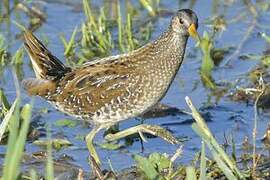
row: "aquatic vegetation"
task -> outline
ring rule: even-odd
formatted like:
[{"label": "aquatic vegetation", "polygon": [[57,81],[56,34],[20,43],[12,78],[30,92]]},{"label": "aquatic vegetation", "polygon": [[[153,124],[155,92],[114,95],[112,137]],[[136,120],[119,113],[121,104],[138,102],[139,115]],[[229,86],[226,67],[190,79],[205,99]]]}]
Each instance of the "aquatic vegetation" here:
[{"label": "aquatic vegetation", "polygon": [[70,127],[70,128],[74,127],[78,125],[78,122],[73,120],[67,119],[60,119],[62,120],[57,120],[54,124],[55,126],[64,127]]},{"label": "aquatic vegetation", "polygon": [[202,61],[200,71],[201,79],[205,86],[211,89],[215,89],[216,87],[216,86],[212,78],[212,71],[214,67],[214,62],[212,58],[211,53],[213,49],[213,44],[212,40],[207,32],[204,32],[203,37],[200,38],[198,44],[199,47],[202,53]]},{"label": "aquatic vegetation", "polygon": [[54,139],[49,138],[48,140],[37,140],[32,143],[34,144],[41,147],[47,147],[47,149],[49,144],[52,148],[53,148],[59,151],[61,149],[72,145],[72,143],[66,139],[52,138]]},{"label": "aquatic vegetation", "polygon": [[[29,104],[24,105],[24,106],[20,112],[19,107],[18,98],[14,103],[10,110],[12,110],[6,116],[9,126],[9,135],[7,147],[7,153],[6,151],[3,173],[2,178],[6,180],[11,180],[15,178],[18,178],[20,174],[20,166],[22,155],[23,155],[24,147],[29,126],[31,116],[31,112],[32,106]],[[23,121],[21,126],[19,130],[19,127],[20,117],[21,117]],[[5,122],[4,120],[1,125]]]},{"label": "aquatic vegetation", "polygon": [[214,159],[217,163],[220,168],[229,180],[230,179],[245,179],[244,176],[239,170],[236,166],[234,162],[232,162],[232,161],[225,152],[220,146],[217,142],[201,116],[193,105],[191,101],[188,97],[186,97],[186,101],[188,105],[192,112],[192,115],[196,122],[192,124],[192,128],[202,139],[207,145],[211,152]]},{"label": "aquatic vegetation", "polygon": [[3,35],[1,33],[0,36],[0,64],[1,70],[8,62],[8,60],[9,56],[7,50],[7,44],[5,39]]},{"label": "aquatic vegetation", "polygon": [[[77,28],[76,26],[73,32],[69,41],[68,43],[67,41],[63,35],[60,35],[60,38],[64,46],[65,50],[64,55],[66,56],[66,60],[67,64],[71,66],[75,66],[75,64],[74,60],[70,60],[76,57],[76,51],[75,53],[76,43],[75,39],[77,32]],[[80,64],[79,62],[78,64]]]},{"label": "aquatic vegetation", "polygon": [[114,44],[112,40],[111,34],[108,28],[109,28],[106,21],[105,13],[103,8],[100,9],[99,15],[94,16],[91,9],[90,4],[87,0],[83,0],[83,6],[86,19],[86,22],[82,24],[81,29],[82,33],[81,46],[82,50],[82,54],[86,59],[90,59],[95,56],[98,55],[104,56],[109,54],[111,50],[114,46]]},{"label": "aquatic vegetation", "polygon": [[[0,111],[1,116],[0,117],[3,118],[10,109],[10,107],[11,107],[9,102],[8,101],[3,89],[0,89],[0,97],[1,107],[0,105],[1,109],[1,113]],[[1,140],[1,135],[0,137],[0,142]]]},{"label": "aquatic vegetation", "polygon": [[6,95],[5,97],[4,92],[1,88],[1,94],[0,92],[1,98],[1,100],[0,98],[2,104],[1,105],[1,117],[3,117],[3,119],[0,126],[0,143],[2,139],[5,132],[9,132],[8,131],[7,127],[12,116],[12,115],[14,112],[18,102],[17,102],[18,100],[15,101],[12,106],[10,106],[8,101],[7,100]]},{"label": "aquatic vegetation", "polygon": [[[127,52],[135,49],[150,39],[151,35],[151,22],[147,23],[143,28],[139,29],[139,32],[135,35],[133,25],[133,9],[131,8],[123,15],[121,10],[120,3],[116,0],[116,19],[111,19],[104,14],[108,14],[108,13],[105,7],[100,8],[99,12],[94,12],[89,1],[83,0],[83,8],[86,19],[85,23],[82,23],[80,29],[81,35],[76,41],[77,29],[76,27],[69,41],[68,41],[61,35],[60,37],[64,45],[65,49],[65,55],[67,59],[68,64],[72,65],[72,66],[81,64],[93,58],[97,57],[101,57],[108,56],[112,51],[116,49],[120,52]],[[114,39],[112,35],[116,29],[118,33],[117,39]],[[124,20],[123,17],[127,17]],[[138,35],[140,37],[135,37]]]},{"label": "aquatic vegetation", "polygon": [[159,0],[140,0],[140,2],[144,8],[148,11],[150,15],[154,17],[155,16],[157,15],[158,11]]},{"label": "aquatic vegetation", "polygon": [[[186,179],[197,179],[198,175],[200,179],[215,178],[219,178],[225,175],[229,179],[244,179],[247,177],[251,176],[251,174],[243,174],[238,168],[235,162],[227,155],[222,147],[218,143],[207,126],[204,120],[196,109],[193,105],[190,99],[187,96],[186,101],[192,112],[192,115],[196,122],[192,123],[192,129],[203,139],[202,144],[200,158],[200,164],[199,168],[192,166],[181,166],[175,169],[169,169],[173,167],[169,165],[173,162],[171,162],[173,158],[170,159],[169,157],[161,154],[155,153],[150,154],[148,158],[143,157],[138,155],[134,155],[133,157],[137,164],[137,167],[143,172],[145,177],[149,179],[172,179],[179,176],[183,177],[186,176]],[[211,162],[213,160],[206,159],[205,148],[206,143],[213,157],[215,163]],[[215,170],[215,174],[212,174],[211,168],[214,172]],[[216,168],[215,162],[218,166]],[[171,172],[168,174],[166,173]],[[182,170],[185,169],[185,171]]]},{"label": "aquatic vegetation", "polygon": [[47,131],[47,141],[48,139],[46,146],[47,144],[47,154],[48,154],[47,158],[46,167],[46,171],[45,176],[47,180],[52,180],[56,179],[54,177],[54,168],[53,164],[52,151],[52,147],[54,143],[53,142],[51,139],[50,129],[48,126]]}]

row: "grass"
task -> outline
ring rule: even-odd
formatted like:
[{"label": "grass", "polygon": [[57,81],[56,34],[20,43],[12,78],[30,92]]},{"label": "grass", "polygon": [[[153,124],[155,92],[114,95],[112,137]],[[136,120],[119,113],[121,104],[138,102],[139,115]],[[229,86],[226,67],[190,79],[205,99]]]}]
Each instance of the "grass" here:
[{"label": "grass", "polygon": [[[115,49],[121,53],[130,51],[135,49],[140,46],[139,39],[143,41],[148,41],[151,36],[151,27],[148,22],[144,28],[139,29],[139,33],[134,34],[133,21],[134,18],[133,13],[134,8],[129,7],[127,11],[121,11],[121,6],[120,2],[116,1],[116,12],[117,18],[114,20],[104,14],[109,14],[107,8],[101,7],[99,11],[93,11],[91,4],[88,0],[83,0],[83,8],[86,20],[81,24],[80,31],[81,33],[79,37],[77,36],[78,32],[76,27],[69,41],[66,40],[63,35],[60,36],[65,48],[65,56],[67,57],[68,63],[73,66],[75,65],[79,65],[95,57],[102,57],[110,55]],[[117,38],[118,39],[114,39],[112,35],[116,29],[118,33]],[[139,35],[138,39],[135,35]],[[121,13],[126,12],[126,14]],[[125,19],[122,17],[126,17]]]},{"label": "grass", "polygon": [[200,157],[201,155],[200,164],[200,175],[199,180],[205,180],[207,179],[206,172],[206,167],[207,169],[206,164],[205,144],[203,140],[202,142],[201,153]]},{"label": "grass", "polygon": [[159,1],[153,0],[140,0],[140,2],[142,5],[148,12],[152,17],[155,17],[158,13],[158,9]]},{"label": "grass", "polygon": [[114,46],[114,44],[112,40],[111,34],[108,28],[105,15],[104,8],[100,9],[99,15],[93,15],[93,14],[89,1],[85,0],[83,0],[83,7],[86,19],[86,22],[82,23],[81,29],[82,31],[82,37],[81,42],[82,54],[85,59],[89,59],[95,56],[105,56],[109,54],[111,50]]},{"label": "grass", "polygon": [[7,50],[7,44],[5,39],[3,35],[1,33],[0,35],[0,65],[1,69],[7,65],[9,57]]},{"label": "grass", "polygon": [[51,128],[47,127],[47,136],[48,140],[47,147],[47,151],[48,157],[46,165],[46,180],[54,180],[54,168],[53,164],[52,151],[52,143],[50,129]]},{"label": "grass", "polygon": [[201,79],[203,83],[207,88],[212,89],[216,89],[216,85],[212,77],[212,72],[215,65],[212,57],[213,45],[213,37],[210,37],[208,33],[208,32],[205,31],[203,35],[204,36],[200,38],[199,37],[198,46],[202,53],[202,60],[200,69],[200,73]]},{"label": "grass", "polygon": [[0,100],[2,109],[1,110],[1,116],[0,116],[1,118],[5,116],[5,115],[10,109],[10,105],[5,94],[3,89],[0,89]]},{"label": "grass", "polygon": [[244,175],[242,174],[236,166],[234,162],[230,159],[223,149],[218,143],[207,126],[205,122],[201,116],[193,105],[191,101],[187,96],[186,98],[186,102],[191,110],[192,111],[192,115],[196,122],[192,124],[192,128],[202,139],[207,145],[210,150],[212,155],[214,159],[217,163],[220,168],[229,180],[230,179],[245,179]]},{"label": "grass", "polygon": [[[37,180],[38,176],[36,171],[32,169],[30,171],[30,175],[23,175],[21,171],[21,164],[24,153],[27,136],[32,115],[32,110],[33,104],[26,104],[20,109],[20,99],[18,96],[15,100],[6,113],[0,125],[0,141],[1,141],[4,133],[8,133],[7,149],[5,154],[3,170],[0,179],[5,180],[11,180],[24,178],[32,180]],[[48,143],[47,147],[48,153],[48,159],[46,165],[46,180],[53,180],[54,178],[53,172],[54,172],[53,166],[52,153],[52,143]],[[2,103],[6,101],[5,99],[2,94]],[[50,133],[47,137],[50,139]],[[53,141],[48,141],[51,142]]]},{"label": "grass", "polygon": [[8,14],[10,13],[10,0],[3,0],[4,10],[5,8],[5,13]]},{"label": "grass", "polygon": [[[75,53],[76,43],[75,38],[78,31],[77,27],[76,26],[73,32],[69,41],[67,41],[63,35],[60,35],[60,38],[64,46],[65,50],[64,54],[66,57],[66,63],[71,66],[75,66],[77,64],[74,64],[75,62],[71,60],[71,59],[75,57]],[[80,64],[79,62],[78,64]]]},{"label": "grass", "polygon": [[2,139],[4,134],[7,130],[7,127],[12,116],[18,103],[18,100],[15,100],[15,101],[11,107],[10,107],[4,94],[3,95],[3,90],[1,90],[1,99],[2,105],[3,109],[2,107],[2,111],[1,113],[3,117],[4,115],[4,117],[1,123],[0,130],[0,142]]},{"label": "grass", "polygon": [[[200,157],[200,165],[198,170],[193,166],[188,166],[184,167],[185,171],[185,175],[180,167],[175,170],[170,166],[171,162],[170,157],[155,153],[150,154],[148,158],[142,157],[138,155],[133,155],[134,159],[137,163],[137,167],[142,171],[147,179],[172,179],[179,176],[180,173],[182,176],[186,176],[186,179],[195,180],[198,176],[200,180],[210,179],[211,175],[210,172],[206,169],[210,169],[209,164],[207,164],[205,149],[205,143],[211,152],[213,159],[217,165],[219,170],[230,180],[245,179],[246,177],[238,168],[235,163],[231,159],[225,152],[221,146],[220,146],[207,126],[204,120],[196,109],[193,105],[190,99],[186,96],[186,101],[188,105],[191,110],[192,115],[196,122],[192,124],[192,129],[199,135],[202,140],[202,145]],[[165,170],[169,168],[169,170]]]},{"label": "grass", "polygon": [[[31,112],[32,106],[29,104],[24,105],[24,106],[20,112],[19,107],[19,99],[16,99],[13,105],[8,113],[7,112],[6,118],[8,122],[9,126],[8,125],[9,134],[7,147],[7,151],[5,156],[3,173],[2,178],[2,179],[7,180],[11,180],[16,179],[19,177],[20,173],[20,165],[24,149],[24,147],[28,130],[31,116]],[[21,118],[22,122],[21,128],[19,124],[19,123]],[[1,129],[1,131],[6,131],[3,129]],[[1,122],[5,124],[5,121]]]}]

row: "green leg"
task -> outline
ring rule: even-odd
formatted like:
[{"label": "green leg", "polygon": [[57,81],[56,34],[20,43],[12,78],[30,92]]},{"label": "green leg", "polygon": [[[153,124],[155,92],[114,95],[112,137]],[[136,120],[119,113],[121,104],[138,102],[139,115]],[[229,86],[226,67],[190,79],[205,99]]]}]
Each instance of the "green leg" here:
[{"label": "green leg", "polygon": [[93,144],[93,142],[95,135],[104,127],[99,126],[95,126],[97,127],[94,127],[86,137],[86,140],[87,146],[91,156],[92,156],[98,165],[102,164],[100,162],[100,161],[99,157]]},{"label": "green leg", "polygon": [[115,134],[109,134],[105,136],[105,139],[108,141],[113,141],[118,140],[127,136],[137,133],[139,133],[143,140],[145,141],[145,139],[142,135],[142,133],[147,133],[151,134],[155,136],[159,136],[160,137],[166,141],[172,144],[178,144],[179,142],[170,132],[160,126],[154,125],[140,124],[142,125],[135,126],[119,132]]}]

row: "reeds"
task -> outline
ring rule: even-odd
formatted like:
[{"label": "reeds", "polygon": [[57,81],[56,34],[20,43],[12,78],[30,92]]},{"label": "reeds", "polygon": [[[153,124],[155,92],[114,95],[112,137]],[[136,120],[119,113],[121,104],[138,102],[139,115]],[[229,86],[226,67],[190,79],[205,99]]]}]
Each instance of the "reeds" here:
[{"label": "reeds", "polygon": [[48,157],[47,155],[46,170],[46,180],[54,180],[54,168],[53,164],[52,151],[52,143],[50,129],[51,128],[47,127],[47,137],[48,141],[47,146],[47,151]]},{"label": "reeds", "polygon": [[157,15],[158,11],[159,0],[140,0],[140,2],[144,8],[148,11],[149,14],[153,17]]},{"label": "reeds", "polygon": [[207,126],[205,122],[201,116],[193,105],[191,101],[187,96],[186,98],[186,102],[191,110],[192,111],[192,115],[196,122],[192,124],[192,128],[202,139],[207,145],[214,159],[218,165],[219,167],[229,180],[230,179],[245,179],[245,177],[239,170],[236,165],[228,156],[218,143]]},{"label": "reeds", "polygon": [[[1,141],[4,133],[8,133],[8,137],[7,148],[5,155],[4,164],[1,179],[6,180],[10,180],[19,179],[23,177],[32,180],[36,180],[38,179],[36,170],[31,169],[29,176],[25,175],[22,175],[21,170],[21,163],[23,156],[24,152],[24,148],[32,115],[32,104],[26,104],[20,109],[20,97],[16,98],[12,105],[9,108],[9,104],[6,99],[2,91],[1,94],[1,98],[2,106],[4,105],[7,110],[8,107],[8,111],[4,113],[5,115],[0,125],[0,141]],[[54,172],[52,156],[52,146],[49,142],[47,147],[48,155],[48,159],[46,165],[46,180],[54,180],[53,172]],[[50,140],[50,134],[48,133],[48,137]]]},{"label": "reeds", "polygon": [[[116,1],[116,7],[115,9],[116,19],[111,19],[105,15],[107,8],[101,7],[99,11],[94,11],[90,4],[88,0],[83,0],[83,8],[86,20],[81,24],[80,31],[80,38],[76,37],[78,31],[76,27],[69,41],[68,41],[62,36],[60,36],[65,48],[65,56],[67,57],[69,65],[76,65],[81,64],[95,57],[102,57],[110,55],[113,50],[116,50],[120,52],[128,52],[137,48],[140,44],[134,34],[133,23],[133,15],[134,13],[127,11],[121,11],[121,7],[120,2]],[[146,24],[145,29],[139,29],[139,33],[136,33],[140,36],[139,38],[143,40],[149,40],[151,33],[151,27]],[[115,30],[118,32],[117,39],[114,39],[112,35]],[[77,48],[78,52],[75,52]],[[126,12],[126,14],[121,13]],[[132,12],[132,8],[128,8],[131,9]]]},{"label": "reeds", "polygon": [[81,43],[82,51],[82,55],[87,59],[89,59],[95,56],[105,56],[109,54],[111,50],[114,46],[114,44],[112,40],[111,34],[106,23],[106,19],[104,11],[104,8],[101,8],[99,14],[94,16],[89,2],[87,0],[83,0],[83,7],[86,18],[86,22],[84,22],[81,26],[82,36]]},{"label": "reeds", "polygon": [[8,60],[7,44],[5,39],[3,35],[1,33],[0,36],[0,68],[5,66],[7,64]]},{"label": "reeds", "polygon": [[[201,137],[202,141],[202,145],[200,159],[200,167],[198,172],[195,166],[189,166],[185,167],[186,171],[185,175],[187,179],[191,180],[196,179],[198,173],[199,175],[199,179],[202,180],[208,179],[211,177],[207,174],[212,172],[206,172],[208,167],[206,162],[205,145],[206,144],[219,168],[229,180],[245,179],[246,176],[239,170],[235,163],[225,152],[214,137],[204,120],[196,109],[193,105],[190,99],[186,96],[186,102],[191,110],[192,115],[196,122],[192,124],[192,129]],[[170,165],[172,163],[168,157],[160,155],[159,156],[155,155],[158,160],[159,164],[162,168],[157,168],[156,162],[151,159],[155,153],[152,153],[148,158],[142,157],[138,155],[134,155],[134,158],[137,163],[138,168],[142,171],[147,178],[152,179],[172,179],[181,175],[181,171],[183,176],[182,168],[178,168],[174,171]],[[163,169],[170,168],[167,175],[165,175]],[[160,160],[160,157],[162,157],[163,161]]]},{"label": "reeds", "polygon": [[5,14],[9,14],[10,12],[10,0],[3,0],[3,5],[5,9]]},{"label": "reeds", "polygon": [[[2,179],[9,180],[17,179],[19,177],[20,171],[20,165],[24,149],[24,145],[25,143],[28,130],[31,117],[31,112],[32,106],[29,104],[24,105],[24,106],[20,112],[19,107],[19,99],[16,99],[10,110],[7,114],[5,118],[5,121],[2,122],[1,127],[3,123],[5,124],[9,124],[9,129],[8,127],[9,134],[7,147],[7,151],[5,157],[3,173]],[[1,133],[5,131],[4,127],[1,131]],[[21,126],[19,125],[20,122],[23,124]],[[21,121],[20,120],[21,118],[22,122]]]}]

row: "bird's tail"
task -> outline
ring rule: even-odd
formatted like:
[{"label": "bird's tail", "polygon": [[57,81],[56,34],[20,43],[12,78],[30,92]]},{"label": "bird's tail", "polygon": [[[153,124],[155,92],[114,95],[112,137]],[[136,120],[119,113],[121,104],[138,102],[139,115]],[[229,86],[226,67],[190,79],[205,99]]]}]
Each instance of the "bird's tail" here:
[{"label": "bird's tail", "polygon": [[42,44],[38,38],[34,36],[32,32],[28,31],[26,31],[24,35],[25,42],[24,43],[30,57],[36,77],[39,79],[49,80],[53,80],[61,78],[64,74],[70,71],[70,68],[66,67],[58,58],[51,54],[51,52]]}]

